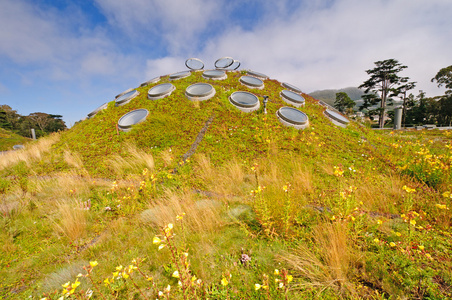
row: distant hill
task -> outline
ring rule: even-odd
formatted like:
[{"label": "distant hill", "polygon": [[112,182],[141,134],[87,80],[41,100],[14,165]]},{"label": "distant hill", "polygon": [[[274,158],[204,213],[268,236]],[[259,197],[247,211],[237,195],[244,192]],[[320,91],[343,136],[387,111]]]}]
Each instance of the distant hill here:
[{"label": "distant hill", "polygon": [[345,92],[352,100],[357,101],[355,100],[360,100],[362,96],[364,93],[364,91],[358,88],[354,87],[346,87],[348,88],[338,89],[331,89],[315,91],[309,94],[311,96],[316,99],[321,100],[331,105],[333,105],[336,98],[336,93],[341,92]]}]

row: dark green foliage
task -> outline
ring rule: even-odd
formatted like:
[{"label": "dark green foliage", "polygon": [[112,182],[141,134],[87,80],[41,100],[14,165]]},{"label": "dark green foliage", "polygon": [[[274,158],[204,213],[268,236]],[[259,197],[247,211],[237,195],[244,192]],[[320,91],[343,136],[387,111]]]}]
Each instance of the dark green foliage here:
[{"label": "dark green foliage", "polygon": [[353,108],[355,105],[356,104],[355,101],[351,100],[349,96],[344,92],[340,92],[336,94],[336,99],[334,103],[334,107],[343,113],[349,112],[353,112]]},{"label": "dark green foliage", "polygon": [[[398,76],[398,73],[405,69],[407,67],[400,64],[397,60],[393,59],[387,59],[387,60],[375,62],[376,67],[373,69],[366,70],[366,73],[371,77],[358,87],[360,88],[364,88],[366,95],[370,93],[375,94],[380,93],[380,108],[378,109],[379,117],[379,127],[383,129],[384,123],[384,119],[387,102],[390,98],[390,94],[393,89],[399,85],[402,80],[404,81],[407,79]],[[370,100],[375,103],[376,97],[372,97]]]}]

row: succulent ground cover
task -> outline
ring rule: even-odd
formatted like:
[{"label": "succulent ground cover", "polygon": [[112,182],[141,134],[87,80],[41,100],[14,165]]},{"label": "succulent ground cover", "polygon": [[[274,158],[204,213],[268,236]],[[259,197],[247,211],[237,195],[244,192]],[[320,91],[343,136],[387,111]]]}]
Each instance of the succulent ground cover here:
[{"label": "succulent ground cover", "polygon": [[[452,297],[451,234],[451,133],[446,131],[373,131],[352,121],[347,128],[336,127],[323,114],[324,108],[314,99],[305,94],[306,105],[299,109],[308,114],[310,125],[305,131],[283,126],[276,117],[276,111],[285,104],[278,94],[284,89],[276,80],[265,80],[265,90],[251,90],[239,84],[240,72],[229,72],[225,81],[209,81],[216,89],[216,96],[206,101],[189,101],[184,94],[185,88],[196,82],[205,82],[200,72],[194,72],[192,76],[172,82],[177,88],[170,97],[152,101],[146,98],[148,88],[169,81],[168,75],[157,83],[138,88],[140,95],[124,106],[116,107],[113,102],[95,116],[76,125],[68,131],[50,136],[29,144],[27,149],[0,157],[0,211],[1,269],[0,296],[12,299],[86,299],[307,299],[311,298],[350,299],[422,298],[441,299]],[[249,91],[260,97],[269,95],[268,112],[243,113],[229,103],[228,96],[238,90]],[[117,120],[128,111],[145,107],[150,113],[146,121],[134,126],[130,132],[119,132],[116,127]],[[213,118],[193,156],[183,160],[200,131]]]}]

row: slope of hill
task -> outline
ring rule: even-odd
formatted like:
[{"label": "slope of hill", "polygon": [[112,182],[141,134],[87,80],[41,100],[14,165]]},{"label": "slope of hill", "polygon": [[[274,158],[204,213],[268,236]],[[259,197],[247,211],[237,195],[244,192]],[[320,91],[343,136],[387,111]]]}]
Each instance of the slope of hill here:
[{"label": "slope of hill", "polygon": [[[0,158],[1,232],[2,247],[0,296],[7,298],[57,299],[62,296],[84,298],[87,294],[104,299],[152,299],[164,297],[171,299],[214,299],[413,298],[426,297],[439,299],[451,297],[452,275],[452,248],[450,244],[451,206],[451,133],[438,131],[412,132],[373,131],[351,121],[346,128],[335,126],[324,114],[325,108],[309,95],[301,94],[307,103],[299,109],[309,117],[309,127],[303,130],[284,126],[277,117],[277,111],[286,104],[279,95],[285,88],[275,79],[264,79],[264,89],[249,89],[238,81],[246,72],[229,71],[225,80],[206,80],[199,71],[177,81],[163,75],[158,82],[138,87],[139,95],[123,106],[115,106],[114,100],[94,116],[74,126],[68,131],[38,140],[19,156],[12,153]],[[269,96],[266,115],[262,106],[256,111],[244,113],[231,104],[229,97],[234,91],[248,91],[260,97]],[[125,114],[136,109],[147,109],[150,113],[145,121],[134,126],[130,132],[118,131],[117,122]],[[207,82],[215,88],[215,96],[206,101],[188,100],[185,93],[187,87],[197,82]],[[147,99],[148,89],[163,83],[171,83],[176,87],[170,96],[156,100]]]},{"label": "slope of hill", "polygon": [[12,150],[14,145],[21,145],[26,143],[31,140],[31,139],[23,137],[2,128],[0,128],[0,151],[5,151]]}]

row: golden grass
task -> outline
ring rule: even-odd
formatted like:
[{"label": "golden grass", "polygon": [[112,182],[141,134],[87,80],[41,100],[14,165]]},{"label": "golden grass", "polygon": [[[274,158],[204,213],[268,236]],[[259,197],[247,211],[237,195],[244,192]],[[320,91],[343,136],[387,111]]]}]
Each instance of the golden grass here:
[{"label": "golden grass", "polygon": [[127,154],[127,156],[114,155],[113,157],[109,159],[108,164],[110,168],[115,174],[116,176],[121,177],[130,172],[130,171],[134,171],[139,174],[145,167],[151,171],[154,169],[155,165],[153,156],[139,149],[135,145],[129,144],[125,146],[125,151]]},{"label": "golden grass", "polygon": [[28,167],[31,162],[39,160],[42,158],[42,154],[49,151],[52,145],[56,143],[60,138],[60,133],[55,133],[48,136],[39,139],[35,142],[27,144],[26,148],[22,150],[12,151],[0,156],[0,170],[1,170],[16,164],[22,161],[26,163]]},{"label": "golden grass", "polygon": [[328,223],[318,225],[313,232],[313,237],[315,244],[315,249],[309,248],[305,245],[300,245],[293,251],[284,253],[283,255],[278,255],[277,259],[286,263],[294,270],[294,273],[302,278],[299,288],[312,287],[321,288],[319,293],[328,288],[333,288],[338,292],[344,294],[354,294],[353,286],[348,277],[353,263],[350,249],[347,244],[347,229],[346,224],[338,222],[332,224]]},{"label": "golden grass", "polygon": [[149,209],[141,213],[142,220],[146,223],[152,223],[160,228],[170,223],[176,223],[176,216],[185,213],[183,220],[183,226],[191,232],[199,233],[206,232],[214,232],[220,229],[223,224],[220,216],[220,212],[222,204],[214,200],[204,200],[196,201],[195,196],[192,192],[187,192],[181,193],[170,190],[166,190],[164,196],[149,205]]},{"label": "golden grass", "polygon": [[87,231],[87,212],[81,203],[75,200],[67,200],[65,201],[59,201],[56,203],[58,210],[58,219],[54,220],[55,224],[55,229],[59,232],[63,234],[71,241],[75,241],[85,236]]}]

